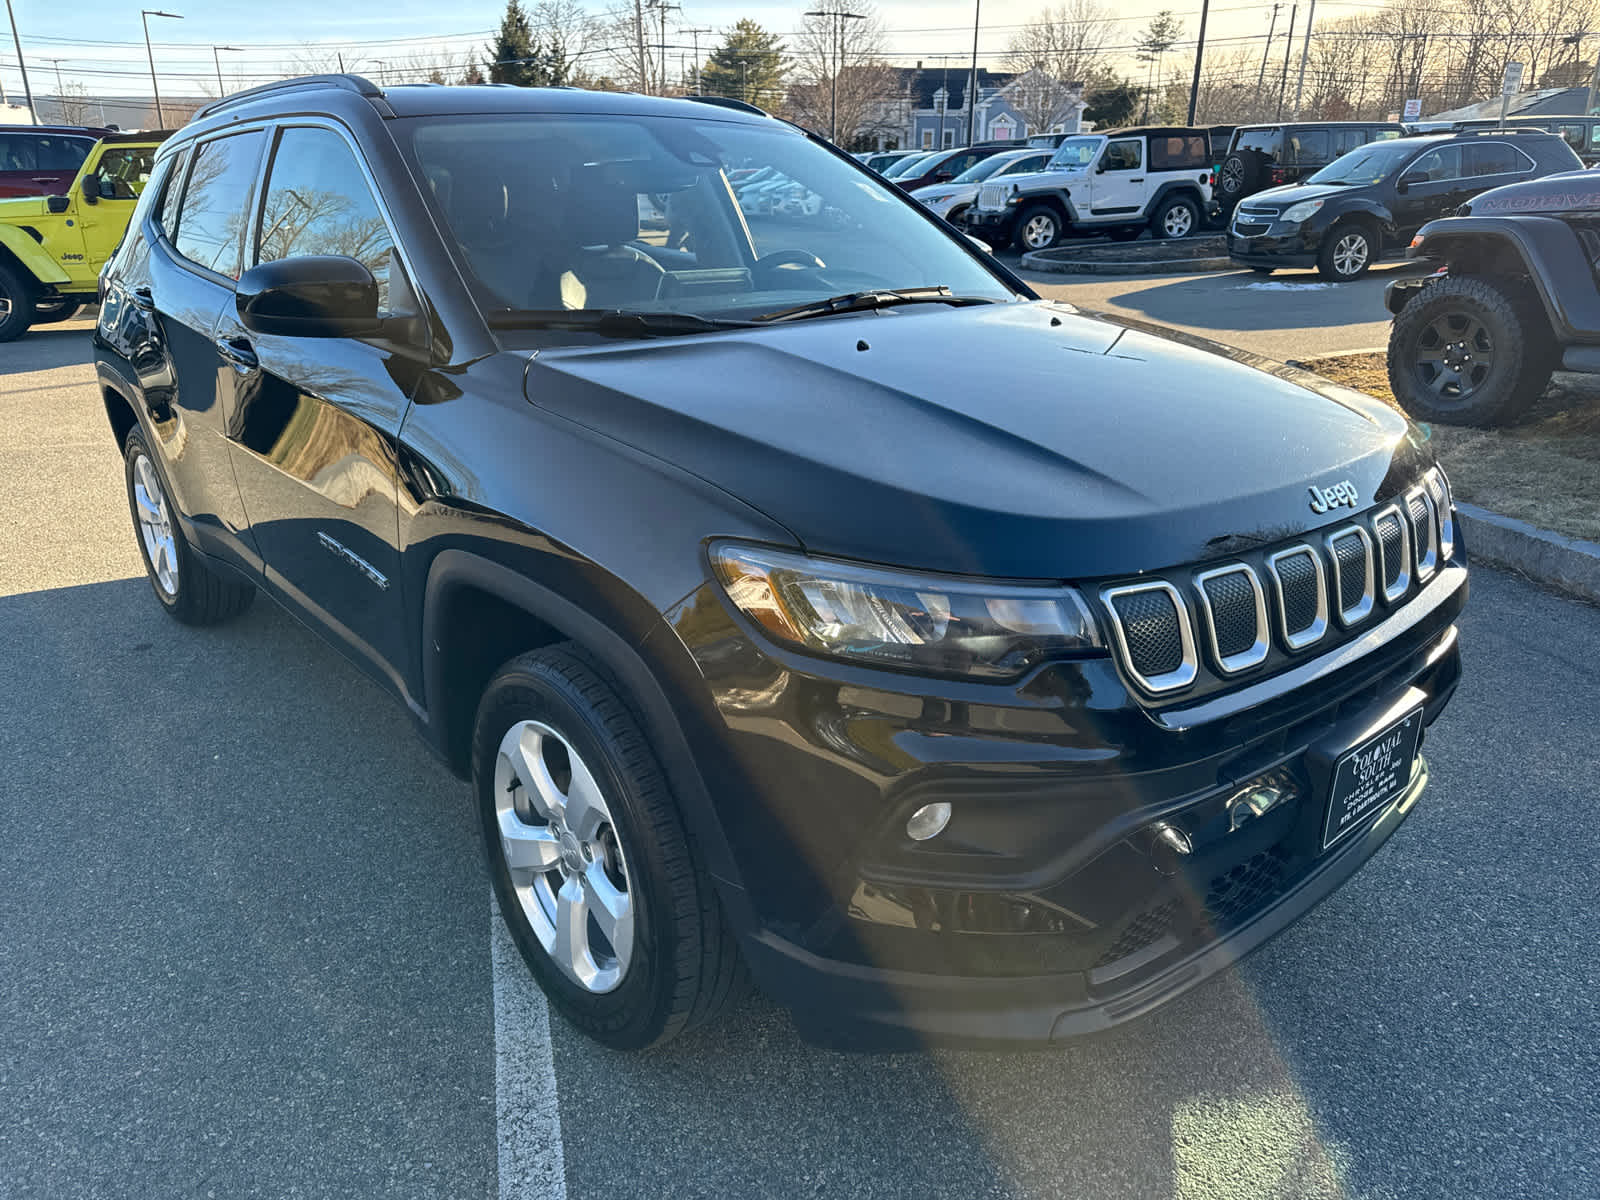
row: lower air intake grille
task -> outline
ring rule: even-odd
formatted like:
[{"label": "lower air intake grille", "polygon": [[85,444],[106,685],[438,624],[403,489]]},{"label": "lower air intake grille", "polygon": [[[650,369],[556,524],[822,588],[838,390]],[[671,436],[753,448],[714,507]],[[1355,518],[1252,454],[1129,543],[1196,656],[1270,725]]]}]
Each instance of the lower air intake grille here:
[{"label": "lower air intake grille", "polygon": [[1221,929],[1235,924],[1278,896],[1286,883],[1285,856],[1277,846],[1256,854],[1246,861],[1213,878],[1208,887],[1204,902],[1207,915],[1214,928]]},{"label": "lower air intake grille", "polygon": [[1137,952],[1154,943],[1169,932],[1178,908],[1177,901],[1167,901],[1143,912],[1133,919],[1112,944],[1100,956],[1092,966],[1096,968],[1109,965]]}]

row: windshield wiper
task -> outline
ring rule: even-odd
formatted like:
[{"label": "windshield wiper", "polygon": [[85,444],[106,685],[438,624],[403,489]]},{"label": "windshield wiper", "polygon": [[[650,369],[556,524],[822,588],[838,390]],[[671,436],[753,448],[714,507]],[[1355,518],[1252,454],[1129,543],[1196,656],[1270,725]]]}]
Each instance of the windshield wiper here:
[{"label": "windshield wiper", "polygon": [[918,303],[944,303],[954,305],[986,304],[999,302],[988,298],[955,296],[946,284],[895,289],[883,289],[850,293],[766,314],[755,318],[760,323],[774,323],[851,312],[871,310]]},{"label": "windshield wiper", "polygon": [[735,328],[750,328],[752,322],[727,319],[708,318],[685,312],[611,309],[504,309],[488,312],[486,319],[490,327],[496,329],[552,329],[595,333],[607,337],[646,337],[686,335]]}]

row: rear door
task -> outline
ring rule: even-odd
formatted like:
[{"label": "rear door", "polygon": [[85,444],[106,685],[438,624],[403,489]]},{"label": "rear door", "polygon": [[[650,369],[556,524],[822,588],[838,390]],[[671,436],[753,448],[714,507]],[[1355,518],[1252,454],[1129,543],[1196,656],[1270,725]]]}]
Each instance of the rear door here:
[{"label": "rear door", "polygon": [[1146,190],[1146,175],[1143,137],[1111,139],[1107,142],[1091,175],[1091,212],[1096,217],[1126,214],[1131,216],[1140,213],[1145,203]]},{"label": "rear door", "polygon": [[95,143],[95,139],[86,136],[20,131],[7,132],[0,127],[0,197],[10,197],[66,194],[79,169]]},{"label": "rear door", "polygon": [[[296,337],[247,331],[231,307],[223,315],[215,336],[231,357],[225,411],[233,465],[270,586],[292,605],[302,610],[378,677],[398,687],[404,667],[398,546],[397,438],[425,353],[374,340]],[[269,262],[315,254],[355,257],[377,276],[384,315],[414,315],[418,308],[395,256],[395,240],[353,143],[332,125],[310,124],[280,128],[266,177],[253,262]]]},{"label": "rear door", "polygon": [[1473,194],[1527,178],[1535,170],[1535,163],[1525,152],[1509,142],[1483,141],[1464,146],[1464,171]]}]

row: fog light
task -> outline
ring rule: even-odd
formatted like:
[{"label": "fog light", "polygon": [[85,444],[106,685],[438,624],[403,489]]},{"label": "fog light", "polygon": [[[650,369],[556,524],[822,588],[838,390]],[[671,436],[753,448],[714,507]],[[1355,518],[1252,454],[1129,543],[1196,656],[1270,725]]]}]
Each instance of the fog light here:
[{"label": "fog light", "polygon": [[947,826],[952,815],[952,805],[948,802],[936,802],[919,807],[910,817],[906,826],[907,837],[915,841],[926,841],[940,834]]}]

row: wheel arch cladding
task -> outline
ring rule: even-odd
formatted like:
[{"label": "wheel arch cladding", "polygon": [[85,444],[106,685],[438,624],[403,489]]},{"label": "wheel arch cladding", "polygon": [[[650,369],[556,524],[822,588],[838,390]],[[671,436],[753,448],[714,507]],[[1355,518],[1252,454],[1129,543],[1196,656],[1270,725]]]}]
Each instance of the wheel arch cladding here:
[{"label": "wheel arch cladding", "polygon": [[138,424],[135,410],[130,402],[117,390],[108,386],[102,386],[102,401],[119,450],[125,447],[128,435]]}]

